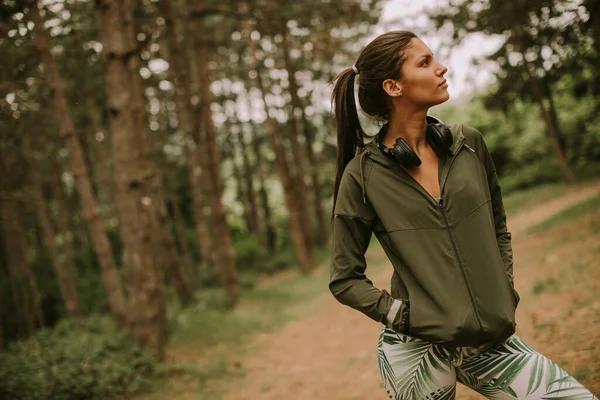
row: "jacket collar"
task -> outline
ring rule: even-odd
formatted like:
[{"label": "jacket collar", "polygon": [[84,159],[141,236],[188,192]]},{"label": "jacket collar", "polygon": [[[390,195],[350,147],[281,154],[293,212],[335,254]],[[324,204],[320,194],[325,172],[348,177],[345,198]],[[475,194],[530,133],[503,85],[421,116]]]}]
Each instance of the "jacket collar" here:
[{"label": "jacket collar", "polygon": [[[389,169],[399,165],[387,155],[386,155],[377,143],[378,137],[382,130],[364,147],[359,155],[360,159],[359,167],[360,167],[363,200],[366,204],[366,183],[364,173],[364,159],[369,158],[374,162]],[[458,152],[464,143],[465,139],[462,130],[463,124],[455,124],[449,127],[453,137],[453,143],[450,149],[450,155],[453,156]],[[427,115],[428,121],[435,123],[441,123],[441,120]]]},{"label": "jacket collar", "polygon": [[[370,154],[366,156],[381,165],[389,168],[396,165],[395,161],[385,154],[377,143],[378,138],[382,131],[383,127],[382,127],[377,135],[373,139],[373,140],[364,147],[363,152],[368,150]],[[455,155],[464,143],[464,136],[462,132],[462,124],[456,124],[449,127],[452,133],[453,143],[450,149],[450,155]],[[432,116],[427,116],[428,121],[435,123],[442,123],[442,121]]]}]

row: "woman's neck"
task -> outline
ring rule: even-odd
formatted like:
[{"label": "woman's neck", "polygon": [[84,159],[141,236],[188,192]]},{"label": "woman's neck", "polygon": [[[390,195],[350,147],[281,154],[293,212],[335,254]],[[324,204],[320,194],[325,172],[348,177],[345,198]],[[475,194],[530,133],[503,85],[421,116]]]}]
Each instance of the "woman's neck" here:
[{"label": "woman's neck", "polygon": [[426,119],[427,111],[421,111],[423,112],[409,113],[411,114],[392,113],[388,126],[387,133],[384,142],[385,146],[389,148],[393,147],[397,138],[402,137],[418,155],[420,149],[427,145],[426,136],[426,131],[427,123]]}]

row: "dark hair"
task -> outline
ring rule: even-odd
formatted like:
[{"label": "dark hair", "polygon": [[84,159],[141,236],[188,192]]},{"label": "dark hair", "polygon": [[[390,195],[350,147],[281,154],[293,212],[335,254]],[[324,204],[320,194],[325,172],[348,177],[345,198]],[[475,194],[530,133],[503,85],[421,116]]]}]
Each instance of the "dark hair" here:
[{"label": "dark hair", "polygon": [[[361,108],[369,116],[385,121],[389,120],[389,108],[387,96],[382,87],[383,81],[387,79],[401,79],[401,66],[406,59],[406,52],[412,39],[417,37],[414,33],[407,31],[392,31],[376,38],[365,47],[356,61],[355,66],[360,76],[359,80],[358,97]],[[335,85],[332,95],[332,106],[335,111],[337,130],[337,145],[336,178],[335,182],[333,208],[335,208],[341,177],[346,166],[355,155],[357,149],[361,149],[365,146],[364,139],[369,137],[363,130],[360,124],[354,94],[354,81],[357,74],[352,68],[347,68],[334,78]]]}]

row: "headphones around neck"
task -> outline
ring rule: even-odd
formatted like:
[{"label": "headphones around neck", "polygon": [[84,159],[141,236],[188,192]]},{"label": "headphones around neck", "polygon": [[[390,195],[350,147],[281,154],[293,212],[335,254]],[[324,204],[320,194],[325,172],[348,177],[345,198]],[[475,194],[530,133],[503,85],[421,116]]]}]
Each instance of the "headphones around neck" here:
[{"label": "headphones around neck", "polygon": [[[406,168],[411,168],[421,166],[421,160],[415,152],[403,138],[399,137],[392,148],[387,148],[383,142],[387,132],[388,124],[385,124],[377,135],[376,140],[378,146],[385,155],[395,160],[401,165]],[[453,143],[453,138],[449,127],[434,117],[426,116],[428,123],[426,130],[426,137],[427,141],[434,150],[437,155],[441,158],[448,154]]]}]

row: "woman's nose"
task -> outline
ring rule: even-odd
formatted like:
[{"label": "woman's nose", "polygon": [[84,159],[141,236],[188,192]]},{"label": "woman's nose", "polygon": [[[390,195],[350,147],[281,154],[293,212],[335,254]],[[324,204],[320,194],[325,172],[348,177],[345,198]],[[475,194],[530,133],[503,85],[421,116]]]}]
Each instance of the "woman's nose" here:
[{"label": "woman's nose", "polygon": [[438,63],[438,67],[436,70],[438,76],[442,76],[443,75],[448,71],[448,68],[444,65],[440,63]]}]

